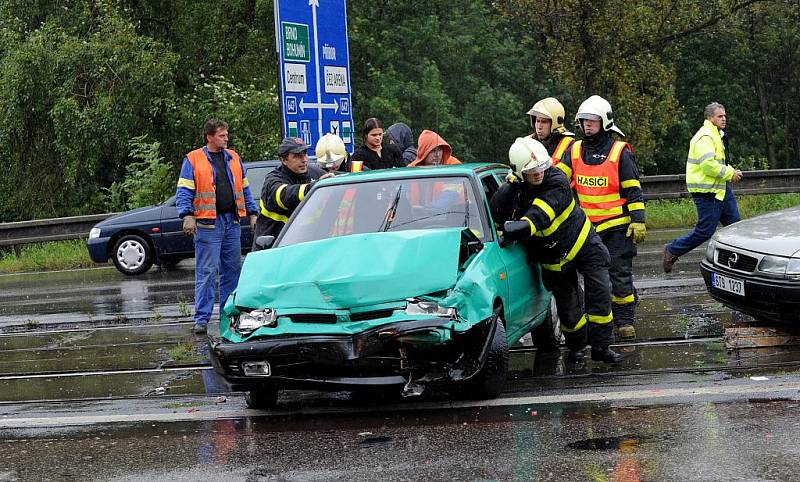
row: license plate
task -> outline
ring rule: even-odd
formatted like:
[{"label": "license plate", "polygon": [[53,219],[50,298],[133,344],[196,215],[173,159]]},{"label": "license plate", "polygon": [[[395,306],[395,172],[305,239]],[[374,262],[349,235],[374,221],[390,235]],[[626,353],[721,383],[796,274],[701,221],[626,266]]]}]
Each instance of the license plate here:
[{"label": "license plate", "polygon": [[712,287],[742,296],[745,296],[744,283],[742,280],[720,275],[716,273],[711,273],[711,281]]}]

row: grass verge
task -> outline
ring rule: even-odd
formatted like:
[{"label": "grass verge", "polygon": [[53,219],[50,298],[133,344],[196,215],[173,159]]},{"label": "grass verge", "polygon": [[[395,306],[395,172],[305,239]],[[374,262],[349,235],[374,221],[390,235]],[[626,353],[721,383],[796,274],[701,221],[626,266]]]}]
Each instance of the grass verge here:
[{"label": "grass verge", "polygon": [[[697,215],[695,205],[690,197],[677,200],[656,200],[647,202],[646,209],[647,229],[681,228],[690,227],[696,223]],[[748,218],[794,206],[800,205],[800,193],[781,193],[775,194],[745,195],[737,196],[737,201],[742,218]]]},{"label": "grass verge", "polygon": [[27,245],[22,247],[19,256],[12,251],[0,252],[0,273],[12,273],[34,271],[86,268],[95,266],[89,256],[85,240],[73,240]]}]

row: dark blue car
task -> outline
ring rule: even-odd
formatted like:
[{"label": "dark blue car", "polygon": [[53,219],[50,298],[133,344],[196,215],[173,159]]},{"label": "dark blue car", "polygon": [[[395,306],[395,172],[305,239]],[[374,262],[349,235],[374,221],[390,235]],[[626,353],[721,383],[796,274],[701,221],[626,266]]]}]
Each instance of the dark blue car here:
[{"label": "dark blue car", "polygon": [[[160,204],[136,209],[113,216],[95,225],[89,233],[88,248],[91,259],[95,262],[104,263],[111,259],[118,270],[127,275],[136,275],[144,273],[154,264],[166,267],[173,265],[183,259],[194,257],[194,247],[192,238],[184,235],[182,231],[183,221],[178,217],[174,195]],[[281,163],[276,160],[245,163],[251,191],[256,199],[260,194],[265,175]],[[252,232],[248,223],[243,223],[241,240],[243,252],[249,251],[252,244]]]}]

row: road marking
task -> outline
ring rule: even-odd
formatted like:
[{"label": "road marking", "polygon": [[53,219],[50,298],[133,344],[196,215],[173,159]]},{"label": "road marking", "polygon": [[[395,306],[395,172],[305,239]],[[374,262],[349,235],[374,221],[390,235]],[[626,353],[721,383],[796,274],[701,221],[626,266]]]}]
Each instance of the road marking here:
[{"label": "road marking", "polygon": [[175,413],[147,413],[103,415],[12,418],[0,418],[0,429],[54,427],[117,423],[202,421],[258,416],[323,415],[329,414],[370,413],[487,407],[496,407],[574,403],[589,403],[646,401],[684,397],[691,397],[692,402],[698,401],[696,397],[726,396],[794,392],[800,391],[800,381],[772,382],[768,383],[757,382],[687,388],[680,388],[609,391],[521,397],[509,397],[480,401],[428,402],[387,405],[375,407],[313,408],[294,411],[278,410],[269,412],[247,409],[207,410],[200,406],[198,411]]}]

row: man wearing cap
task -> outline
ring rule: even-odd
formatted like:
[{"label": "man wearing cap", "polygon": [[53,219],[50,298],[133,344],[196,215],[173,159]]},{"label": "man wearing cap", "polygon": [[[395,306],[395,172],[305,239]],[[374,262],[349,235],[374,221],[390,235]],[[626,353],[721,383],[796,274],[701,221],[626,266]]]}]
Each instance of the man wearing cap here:
[{"label": "man wearing cap", "polygon": [[[610,286],[608,268],[610,264],[609,254],[584,212],[578,207],[566,176],[559,169],[552,169],[552,159],[542,144],[529,137],[517,139],[509,151],[509,158],[514,172],[491,199],[490,205],[493,218],[497,223],[503,223],[503,234],[500,241],[501,248],[513,241],[522,241],[530,260],[541,263],[543,283],[555,298],[562,331],[569,349],[568,362],[575,364],[582,364],[587,343],[591,346],[591,360],[613,363],[620,362],[623,357],[609,348],[613,339]],[[579,272],[584,278],[585,294],[582,301],[578,277]]]},{"label": "man wearing cap", "polygon": [[183,230],[186,235],[194,237],[196,263],[195,288],[195,308],[193,332],[197,334],[206,333],[208,323],[212,314],[217,288],[217,275],[219,271],[219,301],[222,306],[238,282],[241,264],[241,241],[240,220],[248,216],[251,227],[255,224],[257,207],[251,194],[245,168],[236,152],[228,148],[228,125],[223,121],[211,118],[204,126],[205,147],[188,152],[183,162],[176,190],[176,204],[179,216],[183,219]]},{"label": "man wearing cap", "polygon": [[553,165],[557,164],[574,140],[575,134],[566,130],[564,125],[565,113],[563,105],[555,98],[549,97],[537,101],[527,112],[533,132],[529,137],[539,141],[544,145],[551,157]]},{"label": "man wearing cap", "polygon": [[277,236],[293,212],[317,180],[332,177],[334,173],[325,173],[317,164],[309,164],[307,153],[309,147],[301,138],[284,138],[278,149],[278,153],[281,165],[268,174],[265,178],[261,193],[260,208],[255,229],[253,250],[261,249],[255,244],[258,237],[266,235]]}]

